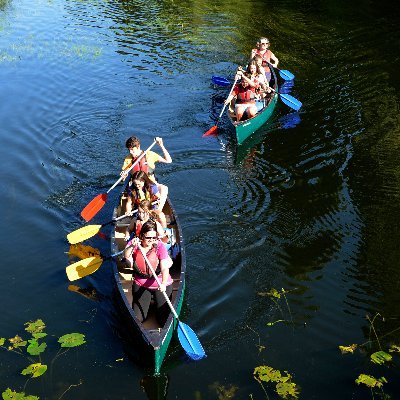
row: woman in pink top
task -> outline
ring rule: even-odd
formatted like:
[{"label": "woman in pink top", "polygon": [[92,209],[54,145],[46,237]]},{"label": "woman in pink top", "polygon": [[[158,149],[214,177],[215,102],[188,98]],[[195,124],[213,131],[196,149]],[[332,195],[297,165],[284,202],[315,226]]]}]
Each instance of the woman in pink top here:
[{"label": "woman in pink top", "polygon": [[[139,237],[133,240],[136,244],[125,252],[126,262],[133,270],[133,308],[136,316],[140,322],[146,320],[153,295],[156,305],[156,316],[159,323],[163,326],[167,320],[170,310],[163,293],[164,291],[170,299],[172,292],[172,279],[169,273],[169,269],[173,263],[164,244],[158,238],[157,227],[154,221],[149,220],[142,226]],[[139,244],[161,282],[159,287],[151,271],[138,246]]]}]

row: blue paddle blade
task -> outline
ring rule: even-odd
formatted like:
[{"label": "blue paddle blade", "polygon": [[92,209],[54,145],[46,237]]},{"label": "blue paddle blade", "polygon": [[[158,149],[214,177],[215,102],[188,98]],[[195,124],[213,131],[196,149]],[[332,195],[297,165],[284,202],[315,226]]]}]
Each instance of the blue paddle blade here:
[{"label": "blue paddle blade", "polygon": [[279,73],[282,79],[287,80],[289,81],[294,79],[295,77],[290,71],[286,70],[279,70]]},{"label": "blue paddle blade", "polygon": [[229,86],[231,84],[230,81],[225,78],[216,76],[212,76],[212,82],[217,85],[222,86]]},{"label": "blue paddle blade", "polygon": [[288,106],[296,111],[297,111],[302,107],[302,103],[298,100],[292,96],[288,94],[281,94],[281,93],[279,94],[282,101]]},{"label": "blue paddle blade", "polygon": [[187,325],[179,321],[178,326],[178,338],[183,348],[188,356],[193,360],[199,360],[207,356],[198,338],[192,329]]}]

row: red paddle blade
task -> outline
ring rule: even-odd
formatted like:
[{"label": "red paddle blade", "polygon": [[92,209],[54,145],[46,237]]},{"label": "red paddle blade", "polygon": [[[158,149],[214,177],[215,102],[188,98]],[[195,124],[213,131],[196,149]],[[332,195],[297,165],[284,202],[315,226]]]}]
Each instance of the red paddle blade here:
[{"label": "red paddle blade", "polygon": [[103,193],[98,195],[82,210],[81,215],[83,219],[87,222],[93,218],[101,209],[105,204],[107,199],[107,193]]},{"label": "red paddle blade", "polygon": [[215,125],[207,131],[201,136],[203,137],[217,135],[217,125]]}]

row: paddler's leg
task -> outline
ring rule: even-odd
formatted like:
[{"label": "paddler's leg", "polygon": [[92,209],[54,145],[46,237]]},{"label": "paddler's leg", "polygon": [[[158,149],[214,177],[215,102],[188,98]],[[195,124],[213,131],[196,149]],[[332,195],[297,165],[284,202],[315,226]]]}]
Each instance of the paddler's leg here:
[{"label": "paddler's leg", "polygon": [[133,294],[133,302],[132,306],[136,316],[140,322],[143,322],[147,317],[148,312],[150,305],[152,295],[150,290],[144,288],[134,283],[132,288]]},{"label": "paddler's leg", "polygon": [[[157,308],[157,310],[156,314],[157,320],[161,326],[164,326],[170,312],[170,308],[166,301],[164,296],[163,293],[158,290],[156,290],[155,295],[155,300]],[[172,289],[172,284],[166,287],[166,293],[169,299],[171,299]]]}]

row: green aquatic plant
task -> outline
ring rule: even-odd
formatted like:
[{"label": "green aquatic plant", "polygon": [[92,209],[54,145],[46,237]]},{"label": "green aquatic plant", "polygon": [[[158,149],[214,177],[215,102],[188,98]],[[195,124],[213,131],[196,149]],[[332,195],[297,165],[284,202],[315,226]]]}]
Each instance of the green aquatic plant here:
[{"label": "green aquatic plant", "polygon": [[[40,319],[33,321],[25,322],[25,331],[31,335],[27,340],[18,335],[8,339],[4,337],[0,337],[0,348],[26,357],[32,362],[20,374],[28,376],[28,380],[31,378],[38,378],[47,372],[48,366],[39,362],[33,362],[32,356],[36,356],[40,357],[43,352],[47,349],[47,343],[42,340],[48,336],[45,330],[47,325]],[[60,348],[51,362],[52,365],[56,358],[68,351],[71,348],[79,346],[86,343],[84,334],[78,333],[69,333],[58,338],[58,343],[60,343]],[[6,400],[32,400],[39,399],[39,397],[27,395],[23,392],[16,392],[8,387],[2,394],[2,398]],[[62,354],[60,352],[62,348],[66,348]]]},{"label": "green aquatic plant", "polygon": [[214,382],[213,384],[208,387],[212,390],[216,392],[217,397],[215,398],[218,400],[226,400],[233,399],[238,389],[238,387],[234,385],[231,385],[227,386],[223,385],[218,382]]},{"label": "green aquatic plant", "polygon": [[[369,339],[367,342],[360,344],[354,344],[346,346],[338,346],[342,354],[353,353],[357,349],[361,349],[367,347],[369,350],[375,341],[379,349],[371,354],[370,355],[370,359],[373,364],[382,365],[392,362],[393,356],[389,353],[400,353],[400,346],[392,343],[388,350],[389,351],[384,351],[374,325],[376,318],[381,315],[377,312],[372,319],[367,315],[366,317],[370,324],[369,333]],[[384,376],[378,379],[366,374],[360,374],[358,378],[354,381],[358,384],[363,384],[370,388],[373,399],[374,397],[374,389],[381,389],[383,398],[387,398],[387,396],[382,389],[383,384],[388,382]],[[380,337],[382,338],[391,334],[400,329],[398,328]],[[373,332],[376,340],[371,340],[372,332]],[[384,318],[382,318],[383,322]]]},{"label": "green aquatic plant", "polygon": [[273,288],[266,292],[259,292],[258,294],[259,296],[268,297],[273,301],[275,305],[279,310],[281,314],[282,318],[276,321],[271,322],[267,323],[267,326],[272,326],[279,322],[288,322],[285,318],[285,314],[280,304],[282,297],[285,301],[286,306],[290,319],[291,324],[294,326],[294,324],[292,315],[288,300],[286,294],[291,292],[282,288],[280,291],[274,288]]},{"label": "green aquatic plant", "polygon": [[19,392],[19,393],[14,391],[9,388],[7,388],[2,394],[2,396],[3,400],[39,400],[39,397],[30,395],[25,395],[25,393],[23,392]]},{"label": "green aquatic plant", "polygon": [[292,375],[286,371],[282,372],[271,367],[266,365],[262,365],[264,366],[259,366],[254,369],[253,375],[257,382],[259,382],[264,391],[268,399],[269,398],[266,390],[262,382],[269,383],[276,383],[275,389],[276,393],[283,399],[297,399],[300,393],[300,389],[297,384],[292,381]]}]

